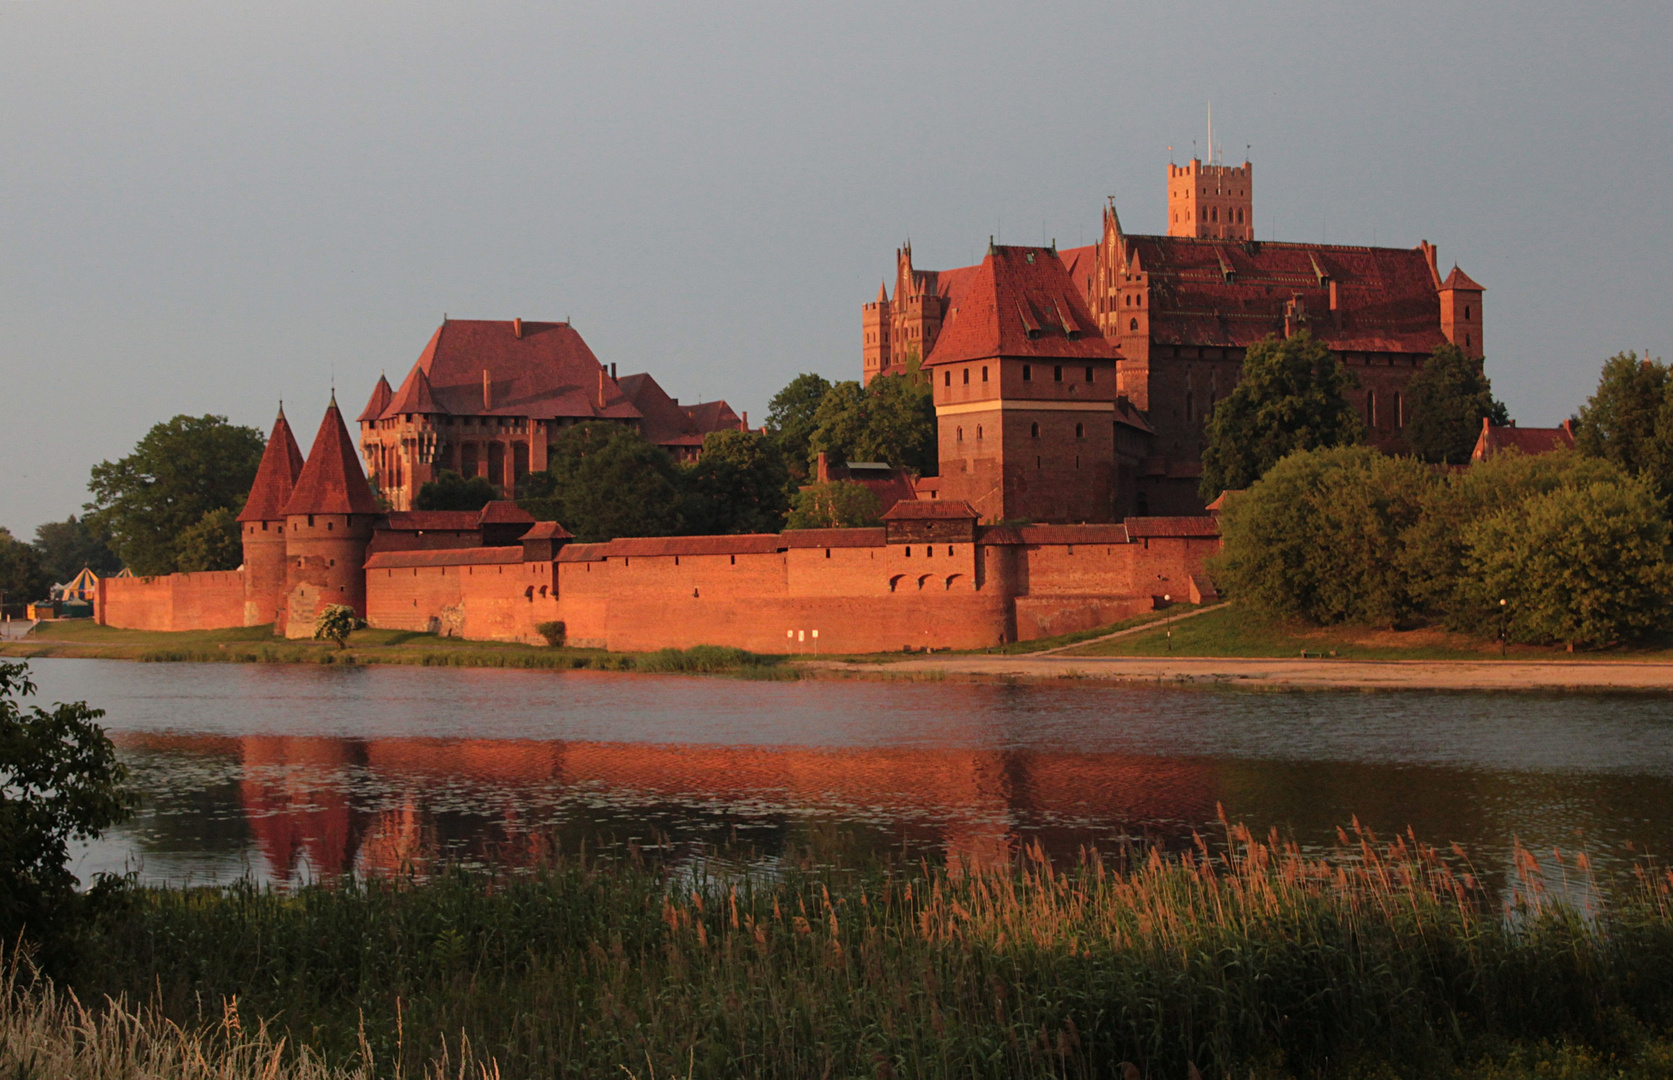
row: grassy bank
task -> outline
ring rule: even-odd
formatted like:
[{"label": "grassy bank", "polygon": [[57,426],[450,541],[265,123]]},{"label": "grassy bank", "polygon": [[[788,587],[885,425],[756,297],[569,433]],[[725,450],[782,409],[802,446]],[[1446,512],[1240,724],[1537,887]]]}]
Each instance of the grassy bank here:
[{"label": "grassy bank", "polygon": [[[776,1077],[1119,1076],[1127,1059],[1149,1076],[1181,1078],[1193,1064],[1207,1076],[1563,1076],[1672,1075],[1673,881],[1647,872],[1586,917],[1542,894],[1530,855],[1510,912],[1455,859],[1404,841],[1382,848],[1361,838],[1322,862],[1234,829],[1224,855],[1151,856],[1121,870],[1094,857],[1066,873],[1035,853],[1008,870],[949,875],[924,866],[721,883],[636,864],[571,861],[506,879],[448,874],[427,883],[350,884],[283,894],[255,889],[141,891],[89,933],[73,982],[82,1001],[121,995],[190,1030],[224,1023],[223,1002],[236,998],[247,1031],[267,1016],[271,1033],[343,1067],[371,1060],[382,1075],[414,1075],[465,1039],[506,1076]],[[0,1035],[0,1076],[9,1074],[9,1039]]]},{"label": "grassy bank", "polygon": [[[1350,626],[1318,627],[1266,617],[1237,604],[1176,623],[1162,621],[1151,632],[1134,634],[1070,651],[1069,656],[1152,656],[1243,657],[1332,657],[1354,660],[1498,660],[1501,655],[1499,644],[1431,628],[1396,630]],[[1506,658],[1520,660],[1612,660],[1673,661],[1673,650],[1659,642],[1640,647],[1622,647],[1570,653],[1558,646],[1510,645],[1504,652]],[[1171,648],[1166,634],[1172,629]]]},{"label": "grassy bank", "polygon": [[0,644],[0,656],[21,658],[66,657],[121,659],[143,662],[214,662],[350,665],[393,665],[725,674],[759,678],[797,678],[796,669],[784,663],[785,658],[718,646],[703,646],[646,653],[615,653],[597,649],[557,648],[516,643],[468,641],[423,633],[368,629],[353,632],[341,650],[334,643],[274,638],[271,626],[178,632],[125,630],[78,620],[44,624],[23,640]]}]

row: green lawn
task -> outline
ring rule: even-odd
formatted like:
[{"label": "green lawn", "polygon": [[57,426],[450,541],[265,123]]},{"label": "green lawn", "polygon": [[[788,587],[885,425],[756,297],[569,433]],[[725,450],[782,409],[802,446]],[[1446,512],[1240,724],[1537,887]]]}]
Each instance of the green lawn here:
[{"label": "green lawn", "polygon": [[[1233,604],[1225,608],[1175,623],[1164,623],[1152,632],[1132,635],[1070,651],[1069,656],[1166,656],[1239,657],[1300,657],[1304,650],[1309,656],[1364,660],[1488,660],[1501,658],[1499,644],[1428,628],[1400,631],[1351,626],[1317,627],[1266,618]],[[1644,648],[1616,648],[1570,654],[1560,647],[1512,645],[1504,652],[1508,658],[1523,660],[1576,659],[1673,661],[1673,651],[1663,642]],[[1172,627],[1171,647],[1166,633]]]}]

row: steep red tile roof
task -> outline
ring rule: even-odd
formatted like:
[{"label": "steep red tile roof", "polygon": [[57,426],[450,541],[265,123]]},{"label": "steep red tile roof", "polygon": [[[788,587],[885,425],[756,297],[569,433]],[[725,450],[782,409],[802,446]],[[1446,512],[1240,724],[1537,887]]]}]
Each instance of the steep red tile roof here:
[{"label": "steep red tile roof", "polygon": [[320,514],[376,514],[381,511],[365,479],[355,448],[333,396],[307,458],[284,510],[285,515]]},{"label": "steep red tile roof", "polygon": [[965,500],[921,500],[913,499],[898,502],[881,516],[883,521],[946,519],[979,519],[979,513]]},{"label": "steep red tile roof", "polygon": [[492,500],[485,505],[477,517],[477,524],[533,524],[536,520],[534,516],[510,500]]},{"label": "steep red tile roof", "polygon": [[278,420],[273,420],[273,435],[268,435],[268,449],[261,451],[261,465],[256,466],[256,481],[249,486],[249,494],[238,517],[239,522],[275,522],[284,516],[284,505],[289,499],[303,468],[303,451],[299,450],[289,422],[284,419],[284,406],[280,405]]},{"label": "steep red tile roof", "polygon": [[420,367],[414,369],[402,386],[400,393],[392,398],[381,415],[414,414],[444,414],[449,411],[439,404],[434,395],[432,385],[425,371]]},{"label": "steep red tile roof", "polygon": [[950,301],[943,325],[925,366],[1002,356],[1074,359],[1115,359],[1119,353],[1096,329],[1097,323],[1086,307],[1083,288],[1076,288],[1058,255],[1049,248],[994,247]]},{"label": "steep red tile roof", "polygon": [[742,429],[742,421],[725,401],[702,402],[683,407],[667,394],[648,372],[623,377],[617,381],[625,396],[642,415],[641,430],[647,440],[661,446],[701,446],[706,434],[713,431]]},{"label": "steep red tile roof", "polygon": [[385,376],[381,374],[379,379],[366,406],[358,417],[356,422],[367,422],[376,420],[383,414],[393,397],[393,392]]},{"label": "steep red tile roof", "polygon": [[507,547],[479,547],[433,550],[390,551],[371,555],[365,564],[366,569],[480,565],[503,565],[523,562],[523,549],[520,545]]},{"label": "steep red tile roof", "polygon": [[[1129,235],[1124,238],[1128,255],[1150,280],[1150,330],[1152,343],[1247,347],[1272,334],[1283,336],[1286,306],[1293,298],[1306,314],[1304,326],[1333,350],[1429,353],[1446,341],[1440,330],[1439,299],[1427,257],[1423,250]],[[1336,284],[1339,311],[1330,310],[1330,284]]]},{"label": "steep red tile roof", "polygon": [[886,531],[879,527],[860,527],[856,528],[830,528],[786,530],[780,535],[788,548],[834,548],[881,547],[886,544]]},{"label": "steep red tile roof", "polygon": [[1507,426],[1493,426],[1483,417],[1483,428],[1472,454],[1472,461],[1479,461],[1498,453],[1510,450],[1530,455],[1548,453],[1575,447],[1572,420],[1556,428],[1517,428],[1513,422]]},{"label": "steep red tile roof", "polygon": [[283,518],[285,506],[304,467],[303,458],[281,407],[268,440],[246,503],[237,520],[241,522],[271,521]]},{"label": "steep red tile roof", "polygon": [[557,522],[538,522],[520,538],[520,542],[547,540],[561,540],[572,539],[573,535]]},{"label": "steep red tile roof", "polygon": [[1181,538],[1215,537],[1221,535],[1217,518],[1206,516],[1176,517],[1130,517],[1125,520],[1125,528],[1128,535],[1134,539],[1168,537]]},{"label": "steep red tile roof", "polygon": [[1468,290],[1485,292],[1484,288],[1473,280],[1459,268],[1455,265],[1442,285],[1442,289]]},{"label": "steep red tile roof", "polygon": [[[583,418],[638,419],[640,415],[569,323],[474,320],[447,320],[437,329],[395,398],[402,400],[421,371],[431,386],[433,400],[440,410],[455,415],[527,416],[534,419]],[[488,401],[485,407],[483,388],[485,370],[488,377]],[[599,384],[602,375],[605,405],[599,406]],[[386,408],[385,417],[398,411]]]},{"label": "steep red tile roof", "polygon": [[1125,544],[1130,542],[1129,533],[1124,526],[1116,524],[1070,524],[1066,525],[1034,525],[1018,527],[1021,540],[1024,544],[1038,545],[1101,544]]}]

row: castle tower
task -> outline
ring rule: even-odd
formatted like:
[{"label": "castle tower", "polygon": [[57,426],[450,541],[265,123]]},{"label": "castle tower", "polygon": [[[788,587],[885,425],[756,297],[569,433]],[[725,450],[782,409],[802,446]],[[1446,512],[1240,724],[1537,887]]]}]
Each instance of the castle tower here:
[{"label": "castle tower", "polygon": [[1203,163],[1199,158],[1184,165],[1168,164],[1168,236],[1225,239],[1242,241],[1253,240],[1255,236],[1252,209],[1252,164],[1246,160],[1241,167]]},{"label": "castle tower", "polygon": [[862,325],[863,329],[863,384],[868,384],[889,363],[892,324],[891,307],[885,284],[880,283],[878,296],[874,302],[863,305]]},{"label": "castle tower", "polygon": [[1455,265],[1438,290],[1441,309],[1442,333],[1467,356],[1478,361],[1484,358],[1482,331],[1482,300],[1484,289]]},{"label": "castle tower", "polygon": [[363,618],[366,612],[364,566],[367,550],[380,509],[367,483],[334,396],[284,510],[286,551],[284,634],[291,638],[310,637],[317,611],[331,604],[347,604]]},{"label": "castle tower", "polygon": [[241,529],[245,591],[244,626],[256,626],[273,623],[277,629],[282,618],[280,613],[286,582],[285,508],[305,463],[281,406],[250,493],[238,518]]},{"label": "castle tower", "polygon": [[383,415],[393,398],[393,391],[385,375],[381,375],[366,406],[357,419],[362,433],[362,452],[365,459],[368,480],[375,490],[386,491],[388,487],[384,474],[386,467],[385,459],[387,455],[384,446],[373,436]]}]

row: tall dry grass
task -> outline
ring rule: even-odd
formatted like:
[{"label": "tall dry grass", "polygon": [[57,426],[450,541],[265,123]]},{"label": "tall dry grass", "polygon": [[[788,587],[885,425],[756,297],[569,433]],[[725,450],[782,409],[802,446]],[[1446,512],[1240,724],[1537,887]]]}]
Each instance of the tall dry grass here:
[{"label": "tall dry grass", "polygon": [[1550,892],[1548,867],[1522,851],[1510,880],[1484,884],[1459,853],[1355,832],[1327,859],[1231,826],[1222,842],[1177,854],[1109,861],[1093,850],[1065,871],[1036,846],[1002,869],[874,868],[866,874],[694,880],[685,869],[567,859],[525,876],[442,875],[425,882],[349,882],[284,894],[258,889],[148,891],[98,929],[79,986],[152,1004],[156,1015],[191,1030],[201,1002],[231,999],[337,1067],[422,1074],[467,1032],[479,1056],[514,1076],[618,1076],[879,1077],[1124,1076],[1119,1063],[1136,1061],[1146,1076],[1337,1075],[1347,1063],[1389,1076],[1446,1075],[1485,1055],[1513,1056],[1547,1044],[1601,1065],[1663,1044],[1673,1020],[1673,876],[1648,869],[1624,883],[1593,883],[1582,861],[1567,893]]}]

